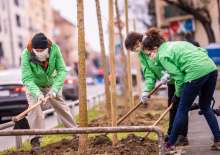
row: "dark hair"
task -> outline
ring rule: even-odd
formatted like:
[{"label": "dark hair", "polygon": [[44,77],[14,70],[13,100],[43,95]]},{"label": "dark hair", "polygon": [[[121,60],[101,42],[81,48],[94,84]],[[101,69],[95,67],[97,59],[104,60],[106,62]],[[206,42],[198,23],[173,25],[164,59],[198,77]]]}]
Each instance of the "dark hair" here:
[{"label": "dark hair", "polygon": [[131,49],[132,51],[137,42],[138,41],[142,42],[143,34],[135,32],[130,32],[126,37],[125,41],[125,45],[126,49]]},{"label": "dark hair", "polygon": [[145,39],[141,42],[143,43],[143,48],[146,49],[153,49],[155,47],[159,47],[164,41],[165,43],[165,39],[160,35],[160,31],[156,28],[152,27],[154,28],[150,28],[145,34],[146,35]]}]

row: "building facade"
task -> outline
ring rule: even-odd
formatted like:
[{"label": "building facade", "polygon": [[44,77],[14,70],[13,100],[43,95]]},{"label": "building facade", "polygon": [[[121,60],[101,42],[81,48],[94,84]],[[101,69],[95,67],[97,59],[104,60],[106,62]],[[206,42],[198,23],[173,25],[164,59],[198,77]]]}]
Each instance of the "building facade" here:
[{"label": "building facade", "polygon": [[28,15],[27,19],[28,21],[28,36],[29,38],[33,36],[33,34],[37,33],[38,32],[43,32],[48,38],[52,39],[53,35],[54,22],[53,17],[53,11],[49,0],[28,0],[27,6],[26,9],[26,15]]},{"label": "building facade", "polygon": [[[209,45],[207,35],[201,23],[193,17],[193,16],[186,13],[181,10],[174,7],[168,4],[162,0],[158,0],[156,1],[155,2],[155,6],[157,23],[157,27],[161,28],[162,30],[163,35],[169,40],[182,40],[185,33],[190,32],[194,33],[195,40],[199,42],[202,47],[207,47]],[[187,1],[195,8],[197,8],[206,7],[210,14],[210,16],[212,20],[212,25],[211,25],[214,31],[216,42],[220,43],[220,30],[219,11],[218,0],[207,0],[202,2],[201,0],[190,0],[192,1]]]},{"label": "building facade", "polygon": [[1,24],[1,30],[0,34],[1,38],[0,42],[1,50],[1,66],[5,68],[15,67],[19,66],[20,62],[20,57],[21,53],[25,46],[24,44],[25,42],[25,38],[27,35],[27,23],[26,16],[25,12],[26,2],[25,0],[9,0],[11,1],[5,0],[1,0],[0,3],[1,11],[0,16]]},{"label": "building facade", "polygon": [[15,67],[17,67],[20,65],[21,55],[22,52],[26,46],[27,43],[34,33],[39,32],[44,32],[47,36],[52,37],[53,23],[52,9],[51,8],[48,0],[9,0],[0,0],[0,69]]},{"label": "building facade", "polygon": [[77,43],[77,29],[75,25],[74,25],[69,21],[63,17],[62,17],[58,11],[54,10],[53,9],[54,25],[53,36],[54,40],[59,46],[61,50],[65,61],[67,65],[71,66],[75,66],[73,65],[78,62],[78,58]]}]

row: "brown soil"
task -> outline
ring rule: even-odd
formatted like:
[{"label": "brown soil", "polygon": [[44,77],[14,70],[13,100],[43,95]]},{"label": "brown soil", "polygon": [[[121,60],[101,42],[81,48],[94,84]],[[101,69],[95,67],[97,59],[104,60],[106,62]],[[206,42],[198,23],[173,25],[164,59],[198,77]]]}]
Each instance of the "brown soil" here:
[{"label": "brown soil", "polygon": [[[157,150],[157,147],[156,142],[151,142],[144,140],[144,138],[136,136],[134,134],[130,134],[124,139],[120,140],[117,144],[117,145],[113,146],[111,141],[108,137],[104,135],[100,135],[89,139],[88,148],[87,152],[83,154],[86,155],[116,155],[137,155],[156,154]],[[38,154],[45,155],[79,155],[77,151],[78,147],[78,137],[75,136],[72,140],[68,140],[64,139],[60,142],[48,145],[48,146],[42,148],[41,152]],[[6,155],[31,155],[31,152],[19,151],[15,152],[11,152]]]},{"label": "brown soil", "polygon": [[[125,139],[121,139],[114,147],[111,141],[108,136],[103,135],[99,135],[95,137],[89,138],[88,149],[85,155],[140,155],[144,155],[157,154],[157,145],[155,141],[144,140],[144,138],[137,136],[133,134],[129,134]],[[134,117],[133,122],[127,119],[120,125],[152,125],[154,121],[159,118],[160,114],[153,114],[149,111],[163,111],[167,106],[165,98],[156,98],[151,100],[151,104],[145,105],[141,105],[136,111],[133,115]],[[77,136],[73,136],[73,139],[70,140],[64,139],[62,141],[52,144],[46,146],[42,148],[42,150],[40,154],[45,155],[79,155],[77,154],[79,140]],[[111,125],[106,121],[107,119],[105,115],[98,117],[90,122],[88,126],[107,126]],[[120,103],[125,103],[122,98],[117,98],[117,108],[118,118],[122,117],[127,111],[123,104]],[[32,152],[18,151],[16,152],[7,153],[7,155],[30,155]],[[98,109],[103,112],[105,106],[99,106]],[[138,99],[136,96],[135,101],[136,105],[138,103]],[[167,123],[163,121],[162,123]]]}]

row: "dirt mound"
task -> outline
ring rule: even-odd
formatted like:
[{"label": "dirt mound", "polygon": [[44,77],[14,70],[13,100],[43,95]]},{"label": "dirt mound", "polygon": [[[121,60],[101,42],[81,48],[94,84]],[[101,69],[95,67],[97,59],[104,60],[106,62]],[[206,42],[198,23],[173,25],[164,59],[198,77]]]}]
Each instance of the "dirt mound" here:
[{"label": "dirt mound", "polygon": [[[131,134],[126,137],[127,138],[121,139],[114,147],[110,138],[104,135],[97,135],[99,136],[89,138],[87,152],[83,155],[142,155],[152,155],[157,154],[157,143],[153,141],[145,140],[141,137]],[[135,120],[131,121],[128,118],[119,125],[137,125],[135,126],[142,125],[152,125],[154,121],[158,119],[160,114],[156,112],[155,114],[155,110],[162,111],[167,107],[166,100],[163,98],[155,98],[147,105],[142,105],[137,109],[133,115]],[[59,142],[48,145],[42,148],[41,155],[78,155],[79,138],[76,136],[72,136],[74,137],[70,140],[65,139]],[[107,122],[108,118],[104,115],[99,115],[96,119],[92,120],[89,124],[90,127],[99,126],[111,126],[110,122]],[[117,106],[117,113],[118,119],[125,115],[129,111],[124,106],[125,101],[119,98]],[[23,151],[18,151],[14,152],[6,153],[6,155],[31,155],[31,152]],[[98,110],[102,112],[104,111],[104,105],[98,107]],[[138,104],[139,99],[135,99],[135,104]]]},{"label": "dirt mound", "polygon": [[[114,146],[113,146],[111,141],[110,138],[104,135],[100,135],[89,139],[88,148],[87,153],[86,151],[85,155],[109,154],[107,155],[141,155],[152,154],[156,154],[157,148],[157,146],[155,142],[154,143],[150,143],[144,140],[144,138],[133,135],[135,134],[130,134],[125,138],[121,140]],[[77,153],[78,148],[79,138],[74,136],[74,138],[70,140],[65,139],[58,143],[51,144],[47,146],[42,148],[41,155],[78,155],[78,151]],[[15,152],[9,153],[6,155],[31,155],[31,152],[19,151]]]}]

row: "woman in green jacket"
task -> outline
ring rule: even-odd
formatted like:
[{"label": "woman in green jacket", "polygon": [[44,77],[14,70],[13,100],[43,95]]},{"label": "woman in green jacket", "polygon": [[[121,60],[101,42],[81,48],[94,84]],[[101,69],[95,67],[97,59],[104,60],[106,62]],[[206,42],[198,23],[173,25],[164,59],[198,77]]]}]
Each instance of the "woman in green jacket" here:
[{"label": "woman in green jacket", "polygon": [[[138,33],[134,32],[132,32],[127,35],[125,42],[125,45],[128,50],[138,53],[139,59],[146,83],[145,84],[144,91],[142,94],[141,101],[144,102],[142,103],[147,102],[149,92],[151,92],[155,86],[156,81],[161,79],[161,81],[165,84],[167,83],[168,89],[168,107],[172,103],[172,99],[174,95],[175,89],[174,81],[167,82],[166,79],[166,75],[163,76],[164,68],[160,65],[155,63],[155,61],[150,58],[148,53],[142,50],[142,46],[143,34]],[[177,98],[174,102],[173,106],[170,111],[169,115],[169,127],[167,133],[167,138],[165,139],[167,142],[169,135],[170,135],[174,119],[177,109],[179,101]],[[182,130],[179,135],[177,144],[180,145],[188,145],[187,133],[188,131],[188,123],[186,123],[186,124]]]},{"label": "woman in green jacket", "polygon": [[214,143],[211,149],[220,150],[220,132],[218,123],[213,111],[210,107],[211,102],[215,89],[217,77],[218,75],[217,68],[213,61],[209,58],[205,49],[197,47],[188,42],[184,41],[178,41],[166,42],[159,33],[158,29],[152,28],[146,34],[146,36],[142,43],[143,43],[143,49],[149,52],[152,59],[154,59],[157,64],[161,64],[166,71],[174,78],[175,82],[176,89],[175,94],[175,98],[180,97],[180,101],[177,112],[168,142],[167,141],[166,147],[169,151],[176,142],[179,130],[183,128],[188,119],[188,112],[196,97],[200,92],[199,105],[201,110],[214,136]]}]

